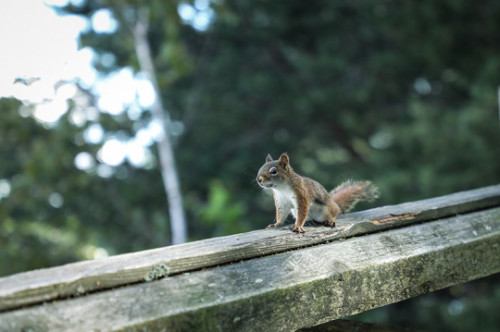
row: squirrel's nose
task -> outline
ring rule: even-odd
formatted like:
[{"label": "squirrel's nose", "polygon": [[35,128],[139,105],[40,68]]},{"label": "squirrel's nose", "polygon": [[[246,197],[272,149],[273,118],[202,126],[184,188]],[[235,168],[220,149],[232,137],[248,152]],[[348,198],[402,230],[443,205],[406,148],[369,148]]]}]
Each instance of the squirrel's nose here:
[{"label": "squirrel's nose", "polygon": [[263,182],[262,176],[259,176],[257,180],[259,184],[262,184],[262,180]]}]

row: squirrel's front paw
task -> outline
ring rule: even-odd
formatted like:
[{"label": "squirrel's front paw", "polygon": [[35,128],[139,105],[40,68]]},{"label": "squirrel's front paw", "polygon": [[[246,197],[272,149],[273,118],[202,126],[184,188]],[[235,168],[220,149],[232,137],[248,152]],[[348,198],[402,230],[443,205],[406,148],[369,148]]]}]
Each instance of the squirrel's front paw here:
[{"label": "squirrel's front paw", "polygon": [[299,226],[292,226],[290,229],[294,232],[301,233],[305,233],[305,229],[304,231],[303,227]]},{"label": "squirrel's front paw", "polygon": [[278,222],[276,223],[274,223],[267,226],[266,229],[271,228],[273,228],[278,227],[282,224]]}]

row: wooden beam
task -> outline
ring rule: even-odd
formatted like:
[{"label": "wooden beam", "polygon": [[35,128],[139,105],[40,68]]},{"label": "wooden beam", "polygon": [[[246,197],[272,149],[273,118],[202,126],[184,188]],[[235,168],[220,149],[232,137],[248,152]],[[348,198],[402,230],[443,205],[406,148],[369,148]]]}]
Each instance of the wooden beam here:
[{"label": "wooden beam", "polygon": [[197,272],[185,273],[155,281],[46,304],[0,314],[0,321],[5,330],[65,331],[80,330],[194,330],[287,331],[312,326],[453,285],[500,272],[500,207],[392,230],[311,247]]},{"label": "wooden beam", "polygon": [[287,227],[276,229],[259,230],[247,233],[215,238],[162,248],[121,255],[90,261],[79,262],[57,267],[22,273],[0,279],[0,311],[10,310],[19,307],[72,296],[79,296],[84,294],[129,284],[147,281],[186,272],[240,261],[338,240],[360,235],[389,229],[500,205],[500,185],[492,186],[414,202],[382,207],[342,216],[338,219],[337,227],[306,227],[306,233],[300,235],[289,231]]}]

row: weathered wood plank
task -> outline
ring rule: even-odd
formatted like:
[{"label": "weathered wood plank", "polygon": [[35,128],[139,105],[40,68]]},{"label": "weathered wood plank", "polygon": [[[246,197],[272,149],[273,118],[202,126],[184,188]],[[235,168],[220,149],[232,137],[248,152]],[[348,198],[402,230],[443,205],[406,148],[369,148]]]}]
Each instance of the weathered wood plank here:
[{"label": "weathered wood plank", "polygon": [[319,227],[308,227],[306,233],[301,235],[291,232],[286,228],[254,231],[247,233],[210,239],[179,245],[110,257],[99,260],[80,262],[58,267],[22,273],[0,279],[0,311],[50,300],[142,281],[149,278],[155,278],[262,256],[302,247],[314,245],[362,234],[374,232],[401,226],[500,205],[500,185],[487,187],[415,202],[377,208],[339,217],[337,228]]},{"label": "weathered wood plank", "polygon": [[150,283],[144,283],[82,297],[0,314],[0,321],[5,331],[32,329],[36,331],[106,330],[190,330],[287,331],[315,325],[456,284],[500,272],[500,208],[492,209],[349,239],[247,261],[242,263],[177,275]]}]

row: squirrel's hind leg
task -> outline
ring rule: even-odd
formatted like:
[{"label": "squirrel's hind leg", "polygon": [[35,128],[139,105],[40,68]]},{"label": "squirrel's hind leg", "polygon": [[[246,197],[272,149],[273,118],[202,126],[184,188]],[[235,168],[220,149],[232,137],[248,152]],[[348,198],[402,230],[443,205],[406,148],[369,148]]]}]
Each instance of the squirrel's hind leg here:
[{"label": "squirrel's hind leg", "polygon": [[333,199],[329,199],[326,207],[327,211],[327,217],[325,223],[328,226],[333,227],[337,226],[335,221],[338,215],[341,211],[340,212],[340,208],[338,205]]},{"label": "squirrel's hind leg", "polygon": [[325,221],[325,225],[332,227],[335,227],[336,225],[336,218],[332,218],[332,219]]}]

